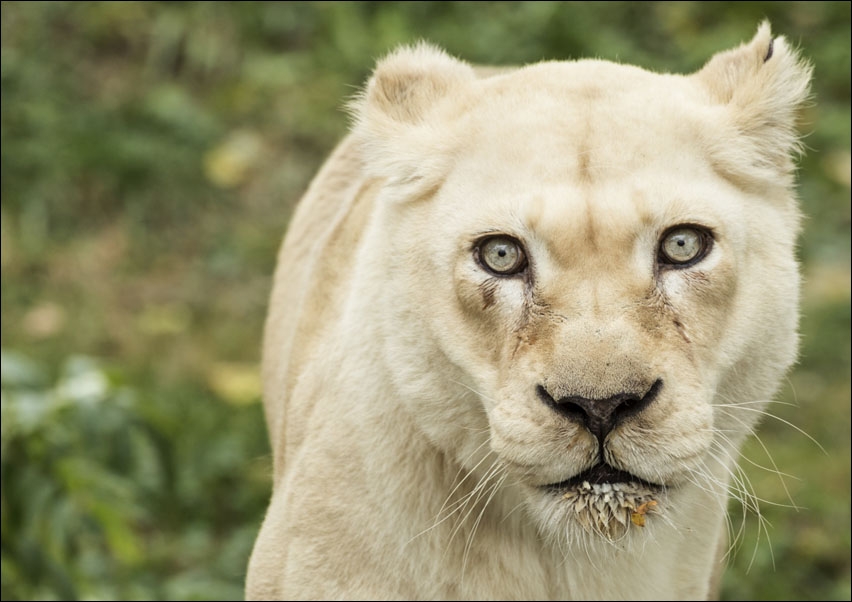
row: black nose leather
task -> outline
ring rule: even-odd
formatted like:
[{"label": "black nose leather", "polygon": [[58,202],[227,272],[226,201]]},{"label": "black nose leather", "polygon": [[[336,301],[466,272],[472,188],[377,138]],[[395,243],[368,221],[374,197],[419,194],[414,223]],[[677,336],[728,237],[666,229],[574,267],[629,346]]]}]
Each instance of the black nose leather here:
[{"label": "black nose leather", "polygon": [[537,385],[537,394],[542,401],[559,413],[582,424],[602,442],[609,432],[618,424],[628,417],[637,414],[646,408],[656,397],[662,387],[662,379],[657,379],[645,392],[623,392],[604,399],[594,399],[578,396],[566,396],[555,400],[542,385]]}]

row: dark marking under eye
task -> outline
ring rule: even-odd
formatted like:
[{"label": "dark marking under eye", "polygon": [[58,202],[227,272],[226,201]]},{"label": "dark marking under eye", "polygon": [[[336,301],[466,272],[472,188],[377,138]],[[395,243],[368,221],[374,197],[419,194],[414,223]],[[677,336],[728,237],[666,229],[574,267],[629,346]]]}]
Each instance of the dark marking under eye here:
[{"label": "dark marking under eye", "polygon": [[494,280],[487,280],[479,285],[479,290],[483,300],[483,311],[495,303],[495,294],[499,283]]},{"label": "dark marking under eye", "polygon": [[[660,313],[663,313],[673,326],[678,334],[686,343],[690,344],[691,340],[683,323],[676,309],[671,303],[663,291],[655,285],[648,291],[646,304],[639,318],[644,329],[657,339],[665,336],[665,330],[660,319]],[[692,357],[691,346],[687,352]]]},{"label": "dark marking under eye", "polygon": [[682,322],[680,321],[678,317],[673,317],[672,320],[675,327],[679,335],[684,339],[686,343],[691,343],[691,341]]}]

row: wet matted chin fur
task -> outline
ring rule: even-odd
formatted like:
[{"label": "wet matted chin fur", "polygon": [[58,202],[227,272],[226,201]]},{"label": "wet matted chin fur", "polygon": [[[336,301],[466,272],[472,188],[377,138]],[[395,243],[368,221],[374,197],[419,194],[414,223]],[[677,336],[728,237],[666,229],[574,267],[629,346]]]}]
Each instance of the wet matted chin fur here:
[{"label": "wet matted chin fur", "polygon": [[[558,503],[561,507],[544,520],[555,520],[576,521],[586,532],[614,541],[625,535],[630,528],[644,528],[645,515],[663,512],[665,495],[662,490],[652,491],[645,486],[634,482],[606,483],[590,483],[586,481],[562,493],[556,493],[560,498]],[[563,525],[556,531],[570,531],[573,525]]]}]

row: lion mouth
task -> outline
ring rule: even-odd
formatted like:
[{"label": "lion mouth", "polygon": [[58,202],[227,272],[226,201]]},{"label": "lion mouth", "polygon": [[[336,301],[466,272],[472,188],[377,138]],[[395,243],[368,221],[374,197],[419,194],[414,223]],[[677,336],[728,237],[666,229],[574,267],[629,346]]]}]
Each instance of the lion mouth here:
[{"label": "lion mouth", "polygon": [[655,491],[661,489],[661,485],[649,482],[628,472],[617,469],[605,463],[600,463],[595,466],[574,476],[569,479],[543,486],[548,490],[559,493],[563,493],[567,491],[597,488],[596,486],[613,485],[619,485],[624,484],[636,489],[642,488],[648,490]]},{"label": "lion mouth", "polygon": [[601,463],[567,480],[543,486],[545,490],[559,495],[559,505],[587,531],[614,540],[625,534],[630,526],[644,527],[647,514],[659,513],[659,505],[664,497],[665,489],[662,485],[649,482],[628,472],[616,469],[604,463]]}]

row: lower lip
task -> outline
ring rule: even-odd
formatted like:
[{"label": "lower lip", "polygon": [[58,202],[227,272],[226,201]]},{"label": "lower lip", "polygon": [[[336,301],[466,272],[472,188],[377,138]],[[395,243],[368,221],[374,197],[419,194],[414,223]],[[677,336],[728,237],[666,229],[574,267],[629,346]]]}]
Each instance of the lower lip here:
[{"label": "lower lip", "polygon": [[634,488],[659,489],[660,486],[643,480],[629,473],[606,466],[599,465],[562,482],[545,485],[545,489],[557,492],[574,489],[585,490],[599,489],[605,491],[613,487],[617,489],[622,485]]}]

